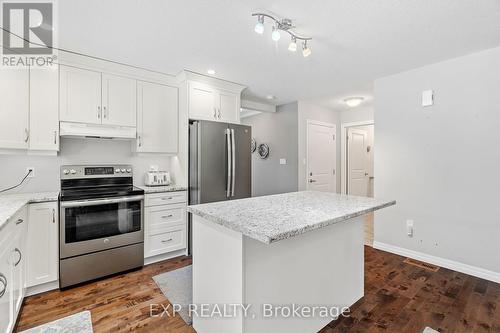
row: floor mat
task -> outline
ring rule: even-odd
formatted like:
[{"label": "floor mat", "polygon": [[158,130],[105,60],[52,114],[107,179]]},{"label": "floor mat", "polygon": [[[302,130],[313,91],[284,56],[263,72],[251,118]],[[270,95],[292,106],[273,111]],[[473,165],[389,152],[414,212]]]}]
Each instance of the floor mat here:
[{"label": "floor mat", "polygon": [[93,333],[91,315],[90,311],[83,311],[39,326],[20,332],[22,333]]}]

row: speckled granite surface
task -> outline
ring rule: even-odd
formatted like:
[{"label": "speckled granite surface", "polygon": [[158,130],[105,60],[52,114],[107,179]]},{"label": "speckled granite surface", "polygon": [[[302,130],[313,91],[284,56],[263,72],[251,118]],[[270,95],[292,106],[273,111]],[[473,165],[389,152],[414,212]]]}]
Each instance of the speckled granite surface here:
[{"label": "speckled granite surface", "polygon": [[58,199],[59,192],[41,192],[39,193],[32,193],[14,194],[10,194],[0,195],[0,230],[3,226],[3,225],[25,205],[29,203],[45,202],[52,201],[57,201]]},{"label": "speckled granite surface", "polygon": [[395,204],[395,201],[343,195],[338,194],[312,191],[303,191],[274,195],[188,206],[187,210],[210,221],[224,226],[228,228],[241,233],[246,236],[265,243],[270,243],[285,239],[374,211]]},{"label": "speckled granite surface", "polygon": [[186,191],[188,187],[178,186],[153,186],[137,185],[135,186],[144,190],[146,194],[151,193],[174,192],[179,191]]}]

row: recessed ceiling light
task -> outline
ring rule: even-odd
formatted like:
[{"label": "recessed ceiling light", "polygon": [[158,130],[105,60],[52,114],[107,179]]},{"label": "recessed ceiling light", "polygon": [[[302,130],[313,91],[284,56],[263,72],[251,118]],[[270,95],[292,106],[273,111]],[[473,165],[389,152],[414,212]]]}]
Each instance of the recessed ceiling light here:
[{"label": "recessed ceiling light", "polygon": [[362,97],[352,97],[344,99],[344,101],[350,108],[358,106],[363,102],[364,98]]},{"label": "recessed ceiling light", "polygon": [[207,72],[209,75],[214,75],[216,73],[214,69],[208,69]]},{"label": "recessed ceiling light", "polygon": [[277,99],[276,98],[276,96],[269,94],[267,96],[266,94],[266,99],[271,100]]}]

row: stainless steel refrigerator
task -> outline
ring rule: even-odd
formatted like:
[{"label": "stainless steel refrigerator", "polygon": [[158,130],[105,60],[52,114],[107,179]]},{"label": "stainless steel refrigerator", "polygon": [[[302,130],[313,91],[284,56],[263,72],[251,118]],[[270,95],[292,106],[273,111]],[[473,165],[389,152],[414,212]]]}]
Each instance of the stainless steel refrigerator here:
[{"label": "stainless steel refrigerator", "polygon": [[[200,120],[191,120],[189,128],[189,205],[245,198],[251,197],[251,126]],[[191,228],[189,228],[189,247],[191,250]]]}]

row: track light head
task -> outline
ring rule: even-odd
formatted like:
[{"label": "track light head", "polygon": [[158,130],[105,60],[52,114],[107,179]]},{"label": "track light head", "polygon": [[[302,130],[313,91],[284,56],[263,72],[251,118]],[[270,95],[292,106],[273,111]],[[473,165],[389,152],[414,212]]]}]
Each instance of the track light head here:
[{"label": "track light head", "polygon": [[304,41],[303,44],[303,49],[302,51],[303,57],[307,57],[311,55],[312,51],[311,50],[307,45],[307,41]]},{"label": "track light head", "polygon": [[275,26],[273,26],[272,36],[271,34],[271,36],[273,41],[278,42],[281,37],[281,35],[278,28]]},{"label": "track light head", "polygon": [[256,25],[255,26],[254,31],[259,34],[263,34],[264,30],[264,17],[261,15],[258,16],[258,21]]},{"label": "track light head", "polygon": [[291,38],[291,42],[289,43],[288,50],[292,52],[296,52],[297,50],[297,48],[296,37],[292,36]]}]

